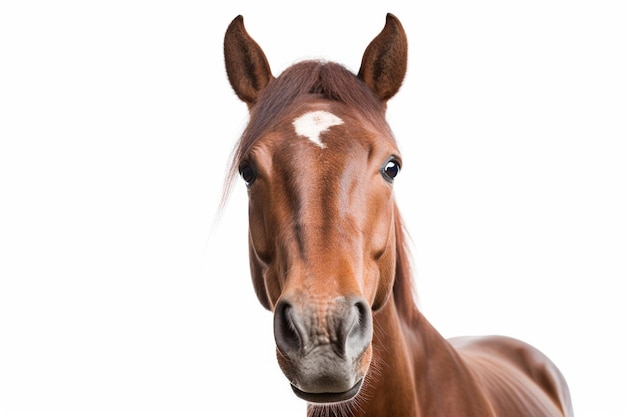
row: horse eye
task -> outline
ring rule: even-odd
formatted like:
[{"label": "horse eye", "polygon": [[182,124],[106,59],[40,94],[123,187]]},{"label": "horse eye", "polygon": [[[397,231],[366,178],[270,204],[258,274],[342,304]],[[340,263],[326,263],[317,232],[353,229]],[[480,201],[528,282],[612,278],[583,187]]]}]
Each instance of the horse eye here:
[{"label": "horse eye", "polygon": [[249,165],[245,165],[240,168],[240,174],[242,178],[246,184],[248,186],[252,185],[256,178],[256,173],[253,167]]},{"label": "horse eye", "polygon": [[400,166],[399,162],[394,159],[390,159],[390,160],[386,162],[384,166],[382,167],[381,172],[384,178],[389,182],[393,182],[394,178],[399,174],[400,170]]}]

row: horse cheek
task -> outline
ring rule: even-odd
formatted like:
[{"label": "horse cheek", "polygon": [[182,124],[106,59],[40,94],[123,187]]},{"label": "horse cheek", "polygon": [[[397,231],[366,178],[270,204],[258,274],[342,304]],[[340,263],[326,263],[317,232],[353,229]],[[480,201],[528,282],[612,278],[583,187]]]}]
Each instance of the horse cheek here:
[{"label": "horse cheek", "polygon": [[266,309],[271,310],[277,299],[280,293],[279,289],[277,297],[276,290],[279,286],[277,282],[272,282],[272,275],[270,272],[274,252],[269,237],[270,235],[267,230],[266,221],[263,208],[264,204],[251,196],[249,203],[249,255],[251,276],[256,294],[260,302]]},{"label": "horse cheek", "polygon": [[382,307],[387,301],[392,291],[395,274],[395,231],[392,210],[387,210],[388,204],[382,203],[377,207],[375,220],[369,224],[377,225],[372,231],[369,244],[370,259],[372,259],[373,276],[378,277],[372,281],[375,293],[371,308],[375,311]]}]

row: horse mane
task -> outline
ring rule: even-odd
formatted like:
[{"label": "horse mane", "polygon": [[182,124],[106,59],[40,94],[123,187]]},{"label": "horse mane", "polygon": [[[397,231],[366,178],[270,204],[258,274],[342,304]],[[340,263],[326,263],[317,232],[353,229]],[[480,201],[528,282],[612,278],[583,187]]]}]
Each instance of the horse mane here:
[{"label": "horse mane", "polygon": [[[343,66],[334,62],[316,61],[304,61],[295,64],[287,69],[278,77],[271,80],[265,89],[261,92],[257,101],[251,109],[249,123],[235,147],[229,171],[225,182],[220,211],[224,206],[241,163],[260,137],[282,119],[284,113],[306,99],[310,99],[312,95],[344,104],[359,111],[366,119],[392,134],[385,118],[385,105],[363,81]],[[393,291],[394,300],[399,313],[410,323],[419,316],[413,298],[413,285],[411,277],[410,258],[408,247],[405,237],[406,231],[396,205],[395,212],[396,256],[396,274]]]},{"label": "horse mane", "polygon": [[393,295],[397,310],[400,316],[405,319],[408,324],[415,324],[419,316],[419,312],[415,303],[414,296],[414,287],[412,277],[411,259],[409,247],[407,240],[407,231],[401,217],[398,206],[395,205],[394,215],[396,246],[396,270],[393,291]]}]

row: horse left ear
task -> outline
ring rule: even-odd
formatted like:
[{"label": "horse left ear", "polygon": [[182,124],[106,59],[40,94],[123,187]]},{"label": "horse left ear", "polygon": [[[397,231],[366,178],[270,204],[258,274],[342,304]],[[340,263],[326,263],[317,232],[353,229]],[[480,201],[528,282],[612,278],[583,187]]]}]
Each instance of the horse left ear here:
[{"label": "horse left ear", "polygon": [[247,32],[244,25],[243,17],[239,15],[229,25],[224,38],[224,54],[227,74],[232,87],[237,95],[242,101],[246,102],[249,108],[256,102],[259,94],[273,78],[269,63],[262,49],[256,42]]},{"label": "horse left ear", "polygon": [[387,13],[385,26],[378,36],[369,44],[364,53],[358,75],[376,94],[384,103],[395,95],[399,89],[405,76],[407,64],[407,40],[405,32],[399,20],[393,14]]}]

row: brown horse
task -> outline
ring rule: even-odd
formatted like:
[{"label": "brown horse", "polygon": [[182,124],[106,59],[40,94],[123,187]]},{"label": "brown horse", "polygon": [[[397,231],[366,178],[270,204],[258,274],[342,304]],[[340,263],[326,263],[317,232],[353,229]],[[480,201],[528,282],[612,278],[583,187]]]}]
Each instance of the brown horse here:
[{"label": "brown horse", "polygon": [[420,313],[414,303],[408,255],[401,218],[393,196],[393,183],[402,165],[401,157],[385,118],[386,103],[400,88],[407,67],[407,38],[398,18],[388,13],[384,30],[366,47],[358,76],[336,63],[311,61],[294,64],[275,79],[263,51],[245,29],[241,15],[234,19],[226,31],[224,46],[227,75],[236,95],[248,105],[250,121],[236,148],[230,179],[238,172],[247,185],[249,197],[249,251],[252,280],[260,303],[274,313],[274,332],[278,362],[296,395],[309,402],[309,415],[488,417],[573,416],[569,393],[563,377],[550,360],[535,348],[517,340],[499,336],[444,339]]}]

